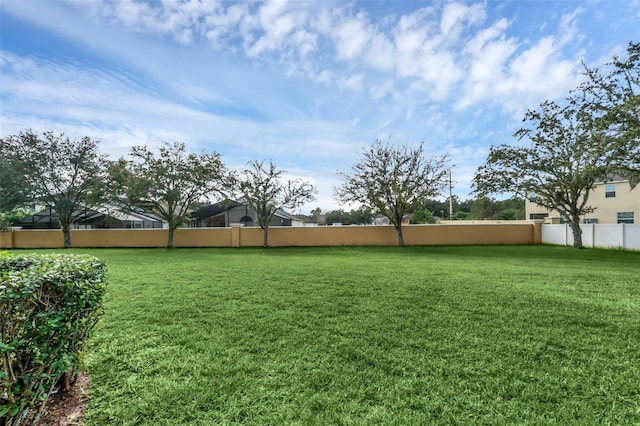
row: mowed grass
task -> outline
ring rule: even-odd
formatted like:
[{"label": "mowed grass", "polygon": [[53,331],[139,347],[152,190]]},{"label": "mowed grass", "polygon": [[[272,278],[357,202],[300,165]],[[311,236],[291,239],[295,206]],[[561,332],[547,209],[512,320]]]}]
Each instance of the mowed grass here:
[{"label": "mowed grass", "polygon": [[130,250],[76,250],[93,254],[107,261],[109,280],[105,314],[90,342],[89,364],[92,383],[87,425],[179,425],[246,424],[250,425],[451,424],[640,424],[640,253],[544,246],[486,247],[413,247]]}]

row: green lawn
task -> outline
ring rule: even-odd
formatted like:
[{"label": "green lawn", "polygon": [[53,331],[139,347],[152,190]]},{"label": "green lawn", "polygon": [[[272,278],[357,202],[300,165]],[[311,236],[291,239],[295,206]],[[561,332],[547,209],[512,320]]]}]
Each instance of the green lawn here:
[{"label": "green lawn", "polygon": [[197,424],[303,425],[358,424],[405,425],[430,423],[487,424],[640,424],[640,253],[544,246],[482,247],[291,248],[275,249],[82,250],[106,260],[109,273],[106,312],[91,340],[89,362],[92,385],[87,424],[170,425]]}]

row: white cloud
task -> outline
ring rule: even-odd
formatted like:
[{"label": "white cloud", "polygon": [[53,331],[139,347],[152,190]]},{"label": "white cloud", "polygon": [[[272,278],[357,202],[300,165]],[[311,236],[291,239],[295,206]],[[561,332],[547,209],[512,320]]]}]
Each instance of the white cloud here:
[{"label": "white cloud", "polygon": [[247,5],[243,4],[234,4],[225,8],[218,9],[213,13],[208,14],[203,17],[205,24],[204,34],[207,40],[215,47],[221,48],[226,46],[234,50],[232,46],[228,46],[225,42],[240,36],[240,24],[249,13]]},{"label": "white cloud", "polygon": [[287,0],[271,0],[261,6],[256,16],[251,17],[247,17],[248,22],[252,22],[254,28],[261,34],[253,44],[249,45],[246,53],[250,56],[258,56],[264,51],[281,49],[286,43],[287,36],[294,31],[294,29],[304,21],[304,16],[302,16],[287,12]]},{"label": "white cloud", "polygon": [[570,43],[574,43],[583,38],[578,29],[578,18],[584,11],[583,7],[579,7],[572,12],[562,16],[560,22],[559,27],[561,32],[558,38],[558,45],[565,45]]},{"label": "white cloud", "polygon": [[354,16],[341,19],[333,23],[330,33],[335,42],[336,53],[338,59],[347,60],[354,60],[361,56],[375,32],[368,19],[365,13],[361,12]]},{"label": "white cloud", "polygon": [[[463,94],[455,104],[459,110],[484,101],[488,101],[501,105],[502,109],[520,118],[527,109],[533,108],[544,99],[557,99],[566,96],[571,88],[575,87],[577,62],[563,59],[562,45],[555,36],[547,36],[539,40],[526,49],[521,49],[522,43],[513,37],[508,37],[506,33],[511,24],[503,18],[488,28],[477,33],[466,46],[465,53],[469,55],[469,74],[463,86]],[[577,13],[564,17],[561,21],[565,23],[574,19]],[[574,31],[563,29],[558,37],[565,37]]]},{"label": "white cloud", "polygon": [[396,65],[396,54],[394,46],[390,39],[385,35],[381,33],[377,33],[372,36],[364,57],[365,63],[375,69],[387,72],[392,72]]},{"label": "white cloud", "polygon": [[453,85],[462,77],[462,71],[456,62],[455,55],[442,44],[442,37],[436,31],[436,23],[430,19],[431,9],[421,9],[411,14],[402,16],[394,30],[393,35],[396,48],[396,72],[399,77],[406,78],[417,78],[426,84],[425,89],[426,95],[434,99],[443,99],[449,95]]},{"label": "white cloud", "polygon": [[301,56],[307,56],[311,54],[316,48],[317,40],[317,34],[312,33],[303,29],[298,29],[292,36],[292,41],[294,41],[296,45]]},{"label": "white cloud", "polygon": [[307,78],[340,88],[359,91],[365,89],[381,100],[378,78],[354,78],[372,72],[381,73],[381,79],[390,78],[405,82],[422,91],[426,98],[438,101],[456,98],[456,106],[463,109],[487,101],[501,104],[504,110],[516,113],[522,109],[517,105],[566,87],[572,79],[572,61],[562,60],[561,48],[580,40],[579,19],[586,6],[581,6],[559,17],[557,33],[539,41],[516,38],[507,34],[514,30],[508,18],[497,18],[487,23],[489,5],[485,3],[466,4],[461,2],[447,2],[417,9],[404,14],[384,16],[375,24],[365,8],[356,9],[356,4],[291,2],[284,0],[270,0],[262,3],[191,0],[181,1],[144,2],[137,0],[124,0],[119,2],[102,2],[102,14],[130,28],[170,34],[180,43],[197,43],[200,36],[217,48],[235,52],[242,51],[250,58],[275,59],[290,77]]},{"label": "white cloud", "polygon": [[472,25],[477,24],[483,21],[486,16],[484,6],[480,3],[469,5],[454,2],[445,5],[440,22],[440,30],[443,36],[454,41],[458,39],[462,31],[464,23],[467,22]]},{"label": "white cloud", "polygon": [[364,79],[364,75],[360,74],[354,74],[347,77],[340,79],[339,86],[343,89],[353,91],[358,91],[362,90],[363,86]]},{"label": "white cloud", "polygon": [[394,81],[391,79],[387,79],[387,80],[377,85],[372,86],[369,91],[371,98],[375,101],[379,101],[389,97],[397,101],[399,95],[395,87]]},{"label": "white cloud", "polygon": [[457,108],[465,108],[486,98],[491,98],[496,95],[497,86],[503,83],[506,78],[505,73],[505,67],[510,57],[517,49],[517,41],[506,37],[506,31],[510,23],[505,19],[501,19],[488,28],[477,33],[467,44],[465,52],[470,58],[468,65],[468,75],[464,86],[462,95],[456,103]]},{"label": "white cloud", "polygon": [[512,62],[509,68],[509,78],[501,88],[506,93],[515,92],[528,97],[539,96],[551,98],[556,98],[559,94],[568,95],[568,90],[573,87],[576,80],[575,63],[561,59],[555,40],[551,37],[546,37],[516,57]]},{"label": "white cloud", "polygon": [[116,2],[110,2],[104,1],[98,6],[90,4],[82,6],[91,8],[104,16],[118,21],[130,28],[141,30],[149,30],[155,32],[172,34],[177,41],[186,44],[193,43],[196,34],[204,31],[203,24],[208,21],[201,18],[215,14],[219,6],[218,2],[194,0],[182,1],[164,0],[157,3],[149,3],[132,0],[121,0]]},{"label": "white cloud", "polygon": [[111,9],[103,11],[111,14],[125,25],[131,27],[136,27],[141,25],[153,29],[159,29],[163,26],[154,10],[149,5],[130,0],[123,0],[123,1],[110,4],[105,4],[105,10],[108,6]]}]

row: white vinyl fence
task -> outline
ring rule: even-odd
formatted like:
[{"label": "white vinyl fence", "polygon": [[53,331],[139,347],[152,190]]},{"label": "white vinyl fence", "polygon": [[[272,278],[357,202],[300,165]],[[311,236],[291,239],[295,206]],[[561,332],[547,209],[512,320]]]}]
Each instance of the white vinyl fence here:
[{"label": "white vinyl fence", "polygon": [[[581,224],[583,246],[588,247],[613,248],[621,248],[629,250],[640,250],[640,224]],[[542,242],[546,244],[573,245],[573,237],[571,229],[568,224],[544,224],[542,227]]]}]

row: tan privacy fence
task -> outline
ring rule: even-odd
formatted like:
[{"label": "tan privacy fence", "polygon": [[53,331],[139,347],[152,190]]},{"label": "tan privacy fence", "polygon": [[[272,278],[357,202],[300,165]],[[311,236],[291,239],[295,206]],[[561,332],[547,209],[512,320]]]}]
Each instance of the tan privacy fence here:
[{"label": "tan privacy fence", "polygon": [[[541,223],[503,224],[433,225],[408,225],[403,227],[404,240],[406,245],[434,245],[519,244],[524,245],[541,244]],[[397,245],[398,241],[396,230],[391,226],[323,226],[321,227],[275,227],[269,229],[269,245],[273,247],[294,246],[364,246],[369,245],[388,246]],[[72,247],[165,247],[167,242],[167,229],[101,229],[99,230],[71,230]],[[230,228],[187,228],[176,231],[173,242],[176,247],[260,247],[263,242],[263,230],[256,227],[232,227]],[[17,230],[9,232],[0,233],[0,249],[23,248],[63,248],[63,238],[61,230]]]}]

